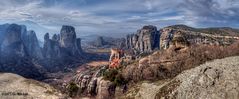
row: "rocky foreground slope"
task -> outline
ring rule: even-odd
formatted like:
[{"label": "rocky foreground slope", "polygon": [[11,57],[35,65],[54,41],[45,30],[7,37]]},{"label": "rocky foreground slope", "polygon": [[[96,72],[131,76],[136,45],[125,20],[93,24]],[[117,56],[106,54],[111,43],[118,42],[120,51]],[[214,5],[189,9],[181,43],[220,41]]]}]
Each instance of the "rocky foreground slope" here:
[{"label": "rocky foreground slope", "polygon": [[222,59],[215,60],[201,65],[195,68],[185,71],[174,78],[170,80],[163,80],[155,82],[144,82],[137,86],[129,90],[127,94],[123,99],[128,98],[133,99],[131,98],[140,99],[174,99],[237,99],[239,96],[239,76],[238,78],[239,72],[239,56],[234,56],[236,57],[230,57]]},{"label": "rocky foreground slope", "polygon": [[63,95],[57,90],[47,84],[33,80],[29,79],[26,79],[21,76],[15,74],[9,73],[0,73],[0,99],[63,99]]}]

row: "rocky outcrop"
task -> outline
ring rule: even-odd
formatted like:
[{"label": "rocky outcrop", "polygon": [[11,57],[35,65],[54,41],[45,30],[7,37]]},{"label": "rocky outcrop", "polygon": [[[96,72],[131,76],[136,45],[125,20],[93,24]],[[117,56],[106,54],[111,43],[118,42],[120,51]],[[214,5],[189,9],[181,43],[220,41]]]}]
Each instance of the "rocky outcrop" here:
[{"label": "rocky outcrop", "polygon": [[38,40],[34,31],[27,31],[27,30],[26,26],[22,25],[12,24],[10,26],[9,24],[2,34],[3,40],[2,38],[1,45],[1,52],[6,56],[12,56],[12,54],[15,58],[15,55],[21,57],[25,57],[25,56],[33,58],[41,59],[43,58],[42,55],[41,48],[40,48]]},{"label": "rocky outcrop", "polygon": [[[74,82],[79,88],[78,96],[88,96],[93,97],[97,99],[111,99],[114,97],[116,89],[116,84],[110,81],[103,78],[103,73],[107,68],[107,66],[102,64],[109,64],[107,63],[100,63],[96,66],[94,67],[90,67],[94,64],[89,63],[88,65],[86,64],[82,66],[77,70],[77,74],[72,77],[71,81],[67,82],[69,83]],[[99,65],[100,64],[102,65]]]},{"label": "rocky outcrop", "polygon": [[95,46],[99,47],[104,46],[105,42],[102,36],[100,36],[96,38]]},{"label": "rocky outcrop", "polygon": [[81,53],[78,46],[80,42],[79,43],[80,39],[77,43],[76,33],[75,32],[75,28],[71,26],[62,26],[62,28],[60,34],[60,39],[59,43],[61,44],[59,44],[62,49],[64,54],[76,55],[80,55]]},{"label": "rocky outcrop", "polygon": [[50,33],[46,33],[44,36],[44,39],[43,52],[44,57],[50,59],[48,58],[56,59],[61,57],[60,48],[58,41],[59,41],[58,37],[55,33],[52,38],[51,40],[49,34]]},{"label": "rocky outcrop", "polygon": [[[172,26],[169,26],[161,29],[160,31],[161,35],[160,40],[160,47],[161,49],[165,49],[169,48],[169,46],[181,43],[181,45],[187,46],[188,45],[197,45],[201,44],[210,45],[229,45],[236,41],[237,40],[239,40],[239,35],[235,36],[236,34],[236,30],[228,28],[226,30],[224,30],[224,28],[208,28],[202,29],[194,28],[183,25],[176,25]],[[228,31],[233,31],[232,33]],[[175,42],[176,40],[176,44]]]},{"label": "rocky outcrop", "polygon": [[[159,91],[156,96],[156,98],[169,97],[169,98],[174,97],[178,99],[192,98],[196,99],[200,98],[215,99],[213,98],[222,99],[234,99],[238,98],[239,88],[239,84],[238,86],[239,79],[237,76],[239,73],[239,61],[238,63],[239,57],[228,57],[230,58],[221,59],[206,63],[195,68],[184,72],[176,77],[167,84],[164,85]],[[170,88],[168,89],[163,89],[165,88]],[[161,93],[161,92],[165,92],[166,93]]]},{"label": "rocky outcrop", "polygon": [[44,75],[41,74],[47,70],[51,72],[51,71],[55,71],[60,69],[64,69],[65,64],[76,63],[81,63],[79,62],[74,60],[78,60],[83,57],[80,57],[82,54],[81,44],[81,40],[80,38],[76,38],[76,35],[74,27],[70,26],[64,26],[62,27],[61,34],[57,35],[57,34],[53,35],[51,39],[48,33],[44,36],[44,44],[42,49],[40,46],[37,37],[36,38],[36,34],[33,30],[27,31],[27,30],[26,26],[22,25],[12,24],[5,24],[0,26],[0,71],[3,72],[9,72],[16,73],[25,77],[34,78],[38,77],[36,78],[42,79]]},{"label": "rocky outcrop", "polygon": [[0,25],[0,45],[1,45],[6,32],[6,30],[9,26],[11,24],[2,24],[4,25]]},{"label": "rocky outcrop", "polygon": [[125,49],[126,45],[125,47],[125,38],[117,38],[102,36],[96,36],[94,40],[86,42],[83,43],[85,43],[84,46],[85,49],[103,49],[101,48],[105,49],[116,48],[122,49]]},{"label": "rocky outcrop", "polygon": [[29,30],[25,36],[24,35],[24,40],[23,40],[26,47],[27,51],[30,57],[31,56],[33,58],[39,59],[43,59],[42,51],[41,50],[38,40],[34,31],[30,30],[30,32]]},{"label": "rocky outcrop", "polygon": [[34,32],[35,31],[31,31],[27,32],[26,26],[14,24],[8,24],[10,25],[5,25],[5,30],[3,29],[1,34],[3,34],[2,37],[3,38],[1,42],[1,49],[0,54],[1,52],[0,72],[8,72],[15,73],[21,75],[25,77],[31,78],[42,79],[44,78],[44,74],[43,76],[42,73],[44,70],[41,66],[36,67],[32,60],[38,58],[42,58],[41,50],[39,46],[38,41]]},{"label": "rocky outcrop", "polygon": [[147,25],[149,26],[144,26],[142,29],[138,30],[136,34],[132,34],[127,36],[126,41],[126,47],[129,49],[133,49],[139,52],[151,52],[155,49],[158,49],[159,45],[159,32],[158,32],[156,27],[151,25]]},{"label": "rocky outcrop", "polygon": [[102,80],[102,78],[99,82],[98,87],[97,99],[112,99],[114,97],[116,86],[117,85],[113,84],[113,82],[106,80]]},{"label": "rocky outcrop", "polygon": [[64,98],[63,94],[61,94],[59,90],[55,89],[49,85],[45,83],[40,82],[33,80],[24,78],[18,75],[9,73],[1,73],[0,76],[0,98],[3,99],[37,99],[35,98],[42,99],[60,99]]},{"label": "rocky outcrop", "polygon": [[19,25],[15,24],[11,24],[6,30],[5,33],[5,37],[4,35],[3,40],[1,46],[1,52],[3,56],[4,54],[4,57],[9,57],[9,58],[17,56],[22,57],[27,56],[26,49],[26,48],[23,42],[21,37],[22,31],[22,27]]},{"label": "rocky outcrop", "polygon": [[77,65],[82,63],[83,60],[84,62],[83,55],[84,53],[81,47],[81,40],[80,38],[76,38],[76,35],[74,27],[70,26],[62,26],[61,33],[59,34],[54,34],[51,38],[49,34],[50,33],[46,33],[44,37],[43,52],[43,57],[45,58],[43,63],[45,68],[51,72],[54,72],[66,69],[67,68],[66,65],[77,66]]},{"label": "rocky outcrop", "polygon": [[[237,30],[228,28],[213,28],[199,29],[190,27],[183,25],[176,25],[165,27],[157,31],[157,28],[154,26],[148,25],[150,26],[144,26],[142,29],[138,30],[136,34],[131,34],[126,37],[126,46],[127,48],[135,51],[136,52],[143,53],[152,52],[153,50],[162,49],[167,49],[171,46],[184,47],[191,45],[199,44],[214,45],[228,45],[233,43],[234,41],[239,39],[239,35],[235,32],[239,32]],[[236,37],[234,36],[237,35]]]},{"label": "rocky outcrop", "polygon": [[102,79],[103,78],[99,77],[101,69],[97,69],[96,71],[91,71],[93,70],[88,69],[85,67],[81,67],[80,71],[79,69],[78,72],[72,79],[72,81],[76,83],[79,87],[81,91],[81,94],[84,95],[88,95],[88,94],[92,96],[96,96],[97,95],[99,86]]},{"label": "rocky outcrop", "polygon": [[207,61],[213,60],[214,59],[218,59],[230,56],[238,55],[238,43],[236,43],[229,46],[209,45],[196,45],[189,47],[181,46],[179,43],[178,47],[176,46],[172,46],[167,49],[168,50],[163,50],[157,51],[150,55],[149,55],[137,60],[131,64],[130,64],[123,69],[122,73],[126,79],[135,81],[146,80],[164,79],[173,77],[177,75],[184,70],[189,69],[204,63]]},{"label": "rocky outcrop", "polygon": [[239,84],[238,86],[239,79],[237,75],[239,74],[239,66],[238,68],[239,62],[238,63],[239,57],[235,56],[236,57],[230,57],[222,59],[215,60],[210,62],[208,62],[197,67],[189,70],[187,70],[175,77],[170,79],[166,79],[153,82],[149,82],[143,81],[145,82],[135,84],[135,86],[129,89],[129,92],[125,95],[120,97],[120,99],[129,99],[127,98],[134,99],[179,99],[216,99],[236,99],[238,98],[239,88]]},{"label": "rocky outcrop", "polygon": [[52,37],[52,39],[50,39],[49,33],[46,33],[44,37],[44,48],[43,46],[44,57],[48,58],[52,58],[56,59],[58,58],[62,58],[66,56],[68,57],[74,56],[78,56],[82,55],[81,43],[81,39],[80,38],[76,38],[76,35],[74,27],[70,26],[62,26],[61,33],[59,35],[55,34]]}]

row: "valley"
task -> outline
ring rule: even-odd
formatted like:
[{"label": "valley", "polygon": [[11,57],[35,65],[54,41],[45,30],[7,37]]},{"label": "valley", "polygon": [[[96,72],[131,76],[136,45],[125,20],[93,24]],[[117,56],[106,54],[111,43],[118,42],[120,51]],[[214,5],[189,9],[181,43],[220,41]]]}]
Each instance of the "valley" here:
[{"label": "valley", "polygon": [[[216,31],[208,31],[211,29],[206,29],[194,28],[183,25],[176,25],[165,27],[158,30],[156,26],[148,25],[144,26],[133,34],[129,34],[124,38],[115,38],[99,36],[91,41],[85,41],[82,45],[81,38],[76,36],[75,28],[72,26],[63,25],[60,34],[55,34],[51,36],[47,32],[44,37],[44,43],[42,47],[40,47],[38,39],[33,30],[27,30],[27,27],[23,25],[13,24],[0,25],[1,31],[0,33],[3,38],[1,42],[1,60],[0,71],[6,73],[14,73],[30,79],[37,80],[50,86],[59,94],[61,98],[66,99],[70,98],[77,99],[81,98],[90,99],[110,99],[114,98],[119,99],[144,99],[177,98],[181,99],[185,97],[186,94],[190,94],[189,98],[195,98],[194,93],[182,93],[179,86],[185,82],[178,80],[178,76],[183,74],[184,72],[203,67],[201,65],[216,59],[229,60],[225,57],[231,57],[235,60],[239,54],[239,31],[233,32],[236,30],[229,28],[220,28]],[[35,97],[35,93],[27,92],[31,97]],[[235,89],[231,94],[235,96],[238,89]],[[214,77],[214,71],[211,71],[208,75]],[[239,79],[233,77],[233,80],[238,81]],[[199,87],[203,90],[204,86],[203,85]],[[4,82],[4,79],[0,79],[0,82]],[[177,95],[181,92],[183,96]],[[188,90],[195,90],[190,87]],[[210,82],[202,82],[200,83],[202,84]],[[236,74],[238,72],[232,69]],[[210,64],[210,68],[214,66]],[[22,89],[23,91],[29,89]],[[224,74],[227,76],[230,74]],[[227,97],[225,94],[223,97]],[[218,72],[216,68],[216,73]],[[213,83],[218,81],[213,81]],[[202,74],[194,74],[198,75]]]},{"label": "valley", "polygon": [[0,99],[239,99],[239,5],[239,0],[1,0],[0,5]]}]

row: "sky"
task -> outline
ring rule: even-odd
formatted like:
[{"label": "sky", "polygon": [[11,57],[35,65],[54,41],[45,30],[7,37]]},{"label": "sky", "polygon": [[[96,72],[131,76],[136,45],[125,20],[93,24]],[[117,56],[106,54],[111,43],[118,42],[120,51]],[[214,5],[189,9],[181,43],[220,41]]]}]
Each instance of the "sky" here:
[{"label": "sky", "polygon": [[[171,25],[179,24],[183,24],[195,27],[230,27],[239,28],[239,0],[1,0],[0,5],[0,24],[9,23],[19,23],[27,25],[29,29],[36,29],[37,34],[37,35],[41,36],[45,34],[45,32],[55,33],[59,33],[62,25],[71,25],[75,27],[78,36],[90,35],[94,34],[119,37],[129,33],[133,33],[145,25],[154,25],[160,28]],[[35,28],[39,26],[39,30]]]}]

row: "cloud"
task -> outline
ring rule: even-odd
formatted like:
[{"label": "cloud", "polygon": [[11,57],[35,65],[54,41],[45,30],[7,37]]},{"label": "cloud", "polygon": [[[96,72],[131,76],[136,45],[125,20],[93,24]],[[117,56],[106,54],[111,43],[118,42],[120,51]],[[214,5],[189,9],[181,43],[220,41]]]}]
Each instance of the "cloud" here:
[{"label": "cloud", "polygon": [[134,32],[138,29],[144,25],[152,24],[161,27],[169,25],[178,24],[184,24],[198,27],[219,26],[227,26],[238,27],[239,17],[239,0],[129,0],[63,0],[4,0],[0,2],[0,22],[15,22],[21,20],[29,20],[51,29],[56,29],[53,31],[59,31],[62,25],[72,25],[76,27],[78,35],[86,35],[94,33],[96,34],[99,33],[103,34],[108,33],[116,34],[119,33],[130,33]]},{"label": "cloud", "polygon": [[238,27],[239,17],[239,5],[238,7],[239,1],[233,0],[185,0],[185,2],[183,2],[181,7],[182,13],[183,14],[189,19],[190,19],[199,25],[204,25],[204,27],[209,25],[210,26],[229,26]]}]

